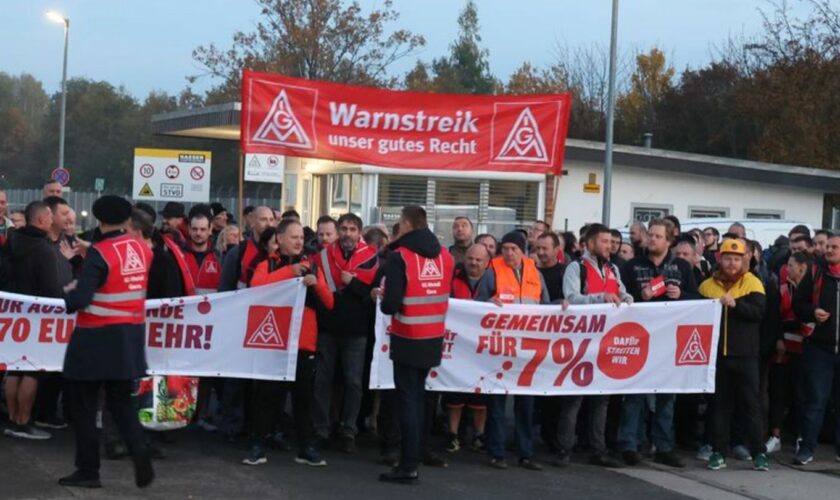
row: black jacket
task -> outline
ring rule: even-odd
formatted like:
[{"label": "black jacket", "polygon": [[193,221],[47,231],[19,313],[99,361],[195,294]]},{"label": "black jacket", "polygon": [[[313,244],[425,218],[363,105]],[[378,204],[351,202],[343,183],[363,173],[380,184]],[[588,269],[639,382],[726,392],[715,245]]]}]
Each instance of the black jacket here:
[{"label": "black jacket", "polygon": [[[635,302],[642,302],[641,290],[653,279],[660,276],[664,277],[666,285],[673,284],[679,286],[681,290],[680,300],[692,300],[701,298],[692,265],[683,259],[667,256],[659,266],[654,265],[648,255],[633,258],[621,268],[622,280],[628,293],[632,295]],[[651,302],[666,301],[672,300],[663,294],[650,300]]]},{"label": "black jacket", "polygon": [[175,257],[163,241],[162,236],[159,232],[155,232],[153,239],[153,258],[150,266],[147,299],[155,299],[179,297],[186,295],[185,286],[181,270]]},{"label": "black jacket", "polygon": [[[840,354],[840,276],[832,276],[824,264],[818,266],[814,274],[806,273],[795,292],[794,301],[794,310],[799,319],[806,323],[816,323],[814,312],[818,308],[824,309],[831,315],[824,323],[817,323],[812,334],[805,339],[806,343],[828,350],[836,354]],[[817,295],[816,305],[813,299],[815,283],[822,283]]]},{"label": "black jacket", "polygon": [[69,265],[63,256],[57,255],[45,231],[31,226],[26,226],[11,233],[7,245],[9,272],[7,279],[6,289],[11,292],[27,295],[46,297],[59,298],[63,295],[62,287],[69,282],[61,283],[58,264]]},{"label": "black jacket", "polygon": [[[404,247],[424,257],[431,258],[437,257],[442,251],[441,246],[436,236],[427,228],[412,231],[402,236],[397,240],[389,245],[390,253],[384,267],[385,289],[381,305],[381,311],[385,314],[394,314],[400,310],[405,295],[406,281],[406,269],[405,264],[399,252],[393,251],[400,247]],[[443,338],[412,340],[392,335],[390,339],[390,358],[397,362],[420,368],[431,368],[440,364],[443,344]],[[451,281],[452,275],[444,278]]]},{"label": "black jacket", "polygon": [[[318,308],[318,319],[319,333],[334,334],[345,336],[364,337],[369,335],[369,319],[374,309],[370,300],[372,285],[368,285],[357,278],[353,278],[346,286],[333,293],[335,302],[332,310],[327,310],[322,307]],[[369,269],[373,268],[378,262],[377,258],[371,258]]]}]

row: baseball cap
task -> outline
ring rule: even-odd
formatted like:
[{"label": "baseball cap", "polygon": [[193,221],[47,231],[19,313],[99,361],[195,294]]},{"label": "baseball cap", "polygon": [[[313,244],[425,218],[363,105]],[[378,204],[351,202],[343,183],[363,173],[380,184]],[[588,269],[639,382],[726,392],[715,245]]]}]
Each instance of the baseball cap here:
[{"label": "baseball cap", "polygon": [[730,253],[734,254],[743,255],[747,253],[744,243],[739,240],[730,239],[725,241],[719,246],[719,251],[721,254]]}]

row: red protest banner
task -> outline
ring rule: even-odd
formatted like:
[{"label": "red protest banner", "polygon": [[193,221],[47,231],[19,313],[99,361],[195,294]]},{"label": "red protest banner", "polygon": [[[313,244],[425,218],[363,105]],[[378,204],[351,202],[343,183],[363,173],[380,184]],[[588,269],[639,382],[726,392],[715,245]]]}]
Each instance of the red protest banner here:
[{"label": "red protest banner", "polygon": [[262,153],[337,160],[380,166],[420,169],[502,171],[548,173],[561,171],[570,107],[570,94],[516,96],[460,95],[397,91],[306,80],[245,70],[242,75],[241,148],[243,153]]}]

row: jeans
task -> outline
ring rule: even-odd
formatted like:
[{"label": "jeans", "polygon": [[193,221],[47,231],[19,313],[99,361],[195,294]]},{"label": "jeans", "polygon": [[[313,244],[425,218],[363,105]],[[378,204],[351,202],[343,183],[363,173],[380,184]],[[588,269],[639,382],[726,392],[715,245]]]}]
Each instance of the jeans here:
[{"label": "jeans", "polygon": [[[488,412],[485,432],[487,451],[493,459],[503,459],[505,455],[505,413],[506,395],[488,395],[487,400]],[[529,459],[534,455],[533,436],[533,425],[535,401],[533,396],[514,396],[514,423],[516,440],[520,459]]]},{"label": "jeans", "polygon": [[323,333],[318,336],[317,345],[319,356],[315,382],[315,394],[314,419],[315,431],[320,437],[327,438],[332,430],[330,413],[334,383],[335,368],[340,359],[342,370],[342,379],[344,390],[343,401],[339,423],[339,431],[352,436],[357,434],[357,421],[360,410],[363,391],[362,383],[367,343],[367,337],[354,337]]},{"label": "jeans", "polygon": [[429,372],[430,368],[420,368],[394,361],[394,378],[397,400],[397,406],[401,435],[401,454],[400,469],[407,472],[412,472],[417,469],[421,461],[424,426],[425,402],[425,382]]},{"label": "jeans", "polygon": [[[621,422],[619,430],[618,442],[620,451],[638,451],[640,434],[645,434],[642,430],[644,426],[646,413],[646,403],[647,395],[641,394],[632,394],[624,397],[621,412]],[[657,453],[665,453],[673,451],[674,445],[674,395],[668,394],[657,394],[654,396],[655,402],[655,411],[652,429],[652,440]]]},{"label": "jeans", "polygon": [[[609,396],[586,396],[590,399],[591,407],[591,420],[588,430],[588,441],[593,450],[594,454],[602,454],[606,452],[606,446],[605,435],[607,415],[609,404]],[[558,425],[558,444],[562,450],[571,453],[575,440],[578,415],[584,396],[569,396],[564,398]]]},{"label": "jeans", "polygon": [[[805,343],[803,354],[805,387],[805,405],[803,423],[803,441],[800,449],[811,454],[815,452],[817,445],[817,441],[823,422],[827,405],[833,391],[833,398],[836,404],[840,401],[840,356],[822,348]],[[840,410],[835,415],[835,444],[836,452],[840,455]]]}]

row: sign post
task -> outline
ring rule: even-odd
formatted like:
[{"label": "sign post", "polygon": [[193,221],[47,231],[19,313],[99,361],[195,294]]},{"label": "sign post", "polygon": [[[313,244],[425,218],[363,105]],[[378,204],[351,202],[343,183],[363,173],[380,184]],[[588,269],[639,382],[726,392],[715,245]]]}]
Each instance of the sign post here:
[{"label": "sign post", "polygon": [[63,186],[67,186],[69,183],[71,178],[69,170],[63,167],[58,167],[52,171],[50,178],[58,182]]},{"label": "sign post", "polygon": [[97,197],[101,197],[101,192],[104,191],[105,182],[105,178],[96,178],[95,181],[95,188],[94,188],[97,193]]}]

